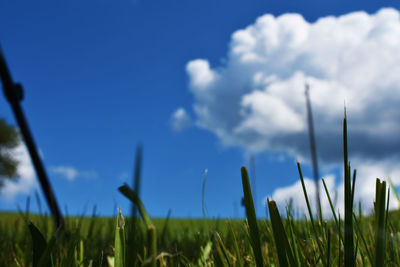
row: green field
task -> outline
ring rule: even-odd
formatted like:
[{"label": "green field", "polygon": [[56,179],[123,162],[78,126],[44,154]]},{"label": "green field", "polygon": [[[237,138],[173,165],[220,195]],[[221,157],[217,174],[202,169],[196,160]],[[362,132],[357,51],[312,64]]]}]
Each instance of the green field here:
[{"label": "green field", "polygon": [[[344,156],[344,218],[337,214],[331,200],[330,194],[324,186],[324,192],[329,199],[332,215],[328,220],[312,213],[307,192],[299,162],[298,169],[308,210],[303,219],[293,219],[293,211],[288,207],[282,215],[273,200],[268,200],[269,220],[257,220],[252,197],[247,169],[243,166],[241,170],[246,220],[172,219],[164,219],[150,218],[138,195],[127,184],[117,189],[132,202],[132,210],[137,209],[140,216],[129,217],[120,213],[115,218],[81,217],[67,217],[63,228],[55,229],[51,217],[24,212],[0,214],[0,266],[113,266],[117,267],[134,266],[240,266],[346,266],[400,266],[400,214],[397,210],[389,212],[390,186],[377,178],[375,186],[374,215],[362,216],[360,207],[355,211],[354,199],[356,171],[351,169],[347,153],[347,127],[345,118],[343,130]],[[400,201],[394,187],[395,197]]]},{"label": "green field", "polygon": [[[243,220],[218,220],[168,219],[151,219],[158,230],[157,247],[157,254],[159,258],[158,267],[163,263],[168,266],[255,266],[255,261],[248,232],[248,224]],[[81,217],[68,217],[66,221],[71,233],[68,237],[60,235],[52,252],[54,266],[109,266],[106,258],[114,256],[116,218]],[[32,266],[33,256],[33,242],[28,226],[23,216],[27,216],[40,230],[47,240],[51,239],[54,229],[51,218],[34,214],[0,213],[0,266]],[[321,257],[310,221],[292,221],[296,246],[299,253],[300,266],[324,266]],[[372,266],[368,254],[375,258],[375,221],[373,217],[361,219],[359,225],[360,231],[355,230],[355,239],[357,246],[357,266]],[[399,256],[400,240],[400,213],[396,212],[389,213],[387,248],[385,257],[387,266],[397,266],[400,262]],[[270,222],[259,220],[258,224],[260,231],[261,249],[265,266],[279,266],[278,254]],[[132,264],[126,266],[141,266],[146,256],[147,243],[144,224],[140,223],[140,230],[135,231],[135,243],[136,249],[126,251],[126,261]],[[330,229],[330,266],[339,266],[339,260],[344,254],[344,247],[339,245],[339,235],[334,222],[330,221],[320,228]],[[324,244],[325,258],[327,255],[327,236],[320,236],[321,240]],[[216,233],[221,237],[224,248],[219,244]],[[72,258],[73,264],[66,260],[67,256]],[[126,229],[130,221],[126,220]],[[340,265],[345,264],[341,258]],[[288,229],[288,220],[285,227]],[[365,240],[364,244],[361,235]]]}]

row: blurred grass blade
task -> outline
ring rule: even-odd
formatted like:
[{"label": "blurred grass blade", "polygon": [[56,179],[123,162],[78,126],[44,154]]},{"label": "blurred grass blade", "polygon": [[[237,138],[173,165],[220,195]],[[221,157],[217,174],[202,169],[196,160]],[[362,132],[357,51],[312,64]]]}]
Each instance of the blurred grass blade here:
[{"label": "blurred grass blade", "polygon": [[125,257],[126,253],[125,238],[125,229],[124,231],[125,226],[125,222],[120,209],[117,216],[115,234],[114,250],[115,248],[114,261],[114,266],[117,267],[125,267]]},{"label": "blurred grass blade", "polygon": [[47,245],[45,250],[42,254],[39,261],[38,266],[39,267],[45,267],[52,266],[51,261],[51,254],[56,245],[60,231],[63,229],[64,225],[60,225],[52,236]]},{"label": "blurred grass blade", "polygon": [[229,258],[228,251],[225,246],[220,236],[216,231],[214,235],[215,236],[218,252],[220,254],[221,262],[222,262],[224,266],[228,266],[231,267],[232,265]]},{"label": "blurred grass blade", "polygon": [[135,192],[126,184],[124,184],[124,185],[118,188],[118,189],[121,193],[135,204],[138,208],[139,212],[143,219],[146,225],[152,225],[152,223],[145,209],[143,204],[139,198],[136,192]]},{"label": "blurred grass blade", "polygon": [[331,233],[329,229],[327,229],[327,236],[328,234],[327,241],[327,254],[326,252],[327,258],[327,262],[326,266],[329,267],[330,267],[330,255],[331,239]]},{"label": "blurred grass blade", "polygon": [[171,209],[169,209],[168,212],[163,228],[161,232],[161,237],[160,239],[162,244],[166,243],[165,242],[166,235],[168,231],[170,218],[171,217],[171,213],[172,213]]},{"label": "blurred grass blade", "polygon": [[210,241],[208,241],[205,247],[201,247],[201,251],[200,256],[198,260],[198,265],[201,266],[207,266],[211,265],[208,263],[211,262],[211,258],[212,244],[214,244]]},{"label": "blurred grass blade", "polygon": [[[140,191],[141,177],[142,161],[143,155],[142,157],[143,152],[142,145],[138,144],[136,150],[135,162],[134,173],[133,189],[136,193],[140,198]],[[135,203],[133,202],[132,201],[131,217],[136,217],[137,215],[137,207]]]},{"label": "blurred grass blade", "polygon": [[361,224],[361,222],[357,220],[356,216],[353,212],[353,217],[355,221],[356,229],[357,230],[359,234],[357,235],[360,237],[363,244],[365,250],[367,254],[368,259],[372,265],[373,261],[374,262],[372,254],[370,250],[370,245],[369,247],[366,241],[364,235],[365,235],[361,230],[360,222]]},{"label": "blurred grass blade", "polygon": [[227,219],[229,231],[230,231],[233,237],[233,243],[236,256],[237,264],[236,266],[242,267],[244,266],[243,263],[239,247],[236,234],[229,219]]},{"label": "blurred grass blade", "polygon": [[203,218],[206,218],[206,214],[205,197],[205,192],[207,177],[208,173],[208,169],[205,169],[204,174],[202,189],[202,206]]},{"label": "blurred grass blade", "polygon": [[[31,221],[28,225],[32,239],[33,255],[33,260],[32,265],[33,267],[37,267],[39,263],[41,257],[46,249],[47,243],[41,232],[39,230]],[[49,261],[48,266],[51,266]]]},{"label": "blurred grass blade", "polygon": [[117,189],[120,191],[120,192],[134,203],[135,203],[146,225],[148,238],[148,242],[149,256],[151,259],[151,265],[156,267],[157,245],[156,229],[142,203],[138,196],[128,185],[125,184]]},{"label": "blurred grass blade", "polygon": [[277,207],[275,201],[271,201],[267,200],[268,205],[269,209],[270,218],[272,226],[273,234],[276,246],[280,266],[299,266],[293,255],[282,221]]},{"label": "blurred grass blade", "polygon": [[[390,186],[392,189],[398,202],[400,203],[400,197],[390,177],[389,176],[388,180],[390,184]],[[399,210],[399,207],[398,208]]]},{"label": "blurred grass blade", "polygon": [[260,238],[257,222],[254,206],[251,190],[250,186],[248,173],[246,167],[242,167],[241,170],[242,179],[242,183],[244,195],[244,201],[246,212],[247,219],[248,221],[252,247],[254,254],[257,267],[263,267],[263,261],[261,249]]},{"label": "blurred grass blade", "polygon": [[385,217],[386,213],[386,182],[384,181],[381,182],[379,179],[376,179],[376,186],[375,209],[375,223],[376,221],[375,230],[376,235],[375,244],[376,249],[375,254],[375,266],[384,266],[385,258],[386,233],[386,221]]},{"label": "blurred grass blade", "polygon": [[148,225],[147,228],[149,252],[150,264],[151,266],[156,267],[157,265],[157,244],[156,229],[154,225]]}]

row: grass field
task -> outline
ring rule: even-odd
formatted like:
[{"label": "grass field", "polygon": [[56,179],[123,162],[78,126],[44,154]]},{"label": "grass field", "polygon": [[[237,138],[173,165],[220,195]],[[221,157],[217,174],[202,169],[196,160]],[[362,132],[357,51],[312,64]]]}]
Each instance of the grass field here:
[{"label": "grass field", "polygon": [[[67,217],[63,228],[55,229],[52,219],[47,216],[30,214],[26,212],[0,214],[0,266],[113,266],[117,267],[136,266],[264,266],[400,266],[400,213],[396,211],[389,212],[390,190],[386,182],[377,179],[375,186],[374,213],[368,217],[354,211],[354,198],[356,171],[351,169],[347,152],[347,126],[345,117],[343,125],[344,161],[344,219],[338,213],[330,200],[332,216],[327,220],[312,213],[307,192],[303,178],[300,163],[298,169],[308,210],[303,219],[293,219],[293,211],[287,208],[283,217],[273,200],[268,200],[269,220],[257,220],[252,197],[247,169],[243,166],[241,170],[246,220],[172,219],[158,219],[149,217],[144,205],[135,192],[127,184],[117,189],[130,200],[140,215],[127,218],[120,212],[115,218],[81,217]],[[324,193],[331,199],[326,187]]]}]

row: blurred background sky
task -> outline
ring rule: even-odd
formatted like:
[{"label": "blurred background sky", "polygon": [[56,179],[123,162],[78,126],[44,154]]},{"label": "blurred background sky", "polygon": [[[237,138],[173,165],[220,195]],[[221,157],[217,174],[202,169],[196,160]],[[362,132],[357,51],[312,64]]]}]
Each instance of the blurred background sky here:
[{"label": "blurred background sky", "polygon": [[[341,133],[344,101],[348,109],[350,137],[350,158],[359,171],[356,198],[372,208],[374,179],[391,177],[396,185],[400,185],[400,166],[396,166],[400,155],[400,76],[400,3],[396,1],[307,1],[171,0],[21,1],[1,0],[0,5],[0,42],[14,80],[23,84],[26,93],[22,104],[61,208],[72,214],[80,214],[86,205],[88,215],[95,204],[100,215],[112,215],[118,205],[128,213],[130,204],[116,189],[125,182],[131,185],[136,144],[142,143],[144,151],[141,194],[143,202],[152,216],[163,217],[171,210],[174,217],[202,217],[201,192],[204,172],[207,168],[206,207],[208,217],[236,217],[245,215],[240,203],[242,195],[240,167],[249,164],[251,155],[255,155],[257,213],[265,216],[264,198],[271,195],[283,207],[291,196],[300,210],[305,207],[295,161],[303,162],[305,176],[312,177],[305,109],[304,82],[310,82],[321,174],[328,179],[328,187],[340,197],[342,182]],[[24,209],[27,196],[31,196],[31,210],[38,211],[33,195],[35,190],[41,192],[24,148],[20,147],[16,152],[22,163],[20,167],[21,179],[16,183],[6,183],[0,197],[1,211],[15,210],[18,204]],[[16,125],[9,105],[1,93],[0,102],[0,116]],[[307,180],[312,193],[312,180]]]}]

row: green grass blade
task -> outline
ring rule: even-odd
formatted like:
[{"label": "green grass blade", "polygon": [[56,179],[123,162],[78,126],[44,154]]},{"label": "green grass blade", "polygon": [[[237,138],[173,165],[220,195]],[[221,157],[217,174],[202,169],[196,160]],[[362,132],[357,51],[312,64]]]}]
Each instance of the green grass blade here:
[{"label": "green grass blade", "polygon": [[329,229],[327,229],[327,236],[328,234],[327,241],[327,254],[326,252],[327,258],[327,262],[326,266],[329,267],[330,267],[330,256],[331,240],[331,233]]},{"label": "green grass blade", "polygon": [[241,168],[242,181],[244,196],[244,202],[246,210],[247,219],[248,221],[252,247],[254,254],[257,267],[263,266],[263,261],[260,241],[259,236],[260,238],[257,222],[254,206],[251,190],[250,186],[248,173],[246,167]]},{"label": "green grass blade", "polygon": [[150,261],[152,266],[155,266],[156,264],[157,248],[157,244],[156,229],[142,203],[138,196],[128,185],[125,184],[117,189],[120,191],[120,192],[134,203],[135,203],[146,225],[148,238],[148,245]]},{"label": "green grass blade", "polygon": [[372,254],[370,250],[370,246],[368,246],[364,236],[364,234],[361,230],[360,224],[362,223],[357,219],[357,218],[355,214],[353,212],[353,215],[355,222],[357,233],[358,231],[358,236],[360,237],[363,244],[365,251],[366,249],[367,255],[367,256],[371,264],[374,262]]},{"label": "green grass blade", "polygon": [[[133,186],[134,193],[135,191],[137,195],[140,196],[141,173],[142,163],[142,158],[143,150],[141,145],[138,145],[136,149],[135,163],[134,172],[134,178],[133,182],[134,188]],[[136,217],[137,215],[137,206],[132,201],[131,213],[131,217]]]},{"label": "green grass blade", "polygon": [[398,202],[400,203],[400,197],[390,177],[388,179],[390,186],[392,189]]},{"label": "green grass blade", "polygon": [[214,236],[216,240],[216,243],[219,255],[224,266],[228,266],[231,267],[232,265],[229,258],[228,251],[225,246],[220,236],[216,231],[214,235]]},{"label": "green grass blade", "polygon": [[296,262],[291,249],[280,215],[277,207],[275,201],[271,201],[267,200],[272,228],[278,256],[280,266],[297,266],[297,262]]},{"label": "green grass blade", "polygon": [[293,219],[292,217],[288,215],[289,228],[290,232],[290,237],[292,244],[293,248],[293,252],[296,262],[296,266],[301,266],[300,253],[299,255],[298,247],[296,244],[296,242],[294,230],[294,226]]},{"label": "green grass blade", "polygon": [[163,228],[161,232],[161,236],[160,241],[161,239],[161,244],[164,244],[166,240],[166,236],[168,231],[170,218],[172,212],[171,209],[169,209],[165,221]]},{"label": "green grass blade", "polygon": [[[32,239],[33,246],[33,260],[32,265],[33,267],[37,267],[39,263],[41,257],[46,249],[47,243],[44,237],[38,228],[31,222],[30,221],[28,225]],[[49,261],[48,266],[50,266],[50,262]]]},{"label": "green grass blade", "polygon": [[354,240],[353,217],[353,191],[351,187],[350,174],[350,165],[348,161],[348,155],[347,132],[347,120],[346,113],[343,122],[343,137],[344,159],[344,190],[345,204],[344,233],[344,267],[351,267],[355,266],[354,255]]},{"label": "green grass blade", "polygon": [[153,225],[149,216],[146,210],[145,209],[143,204],[139,198],[136,192],[135,192],[126,184],[125,184],[117,189],[126,197],[130,200],[138,207],[140,215],[141,215],[146,225]]},{"label": "green grass blade", "polygon": [[125,225],[124,218],[123,218],[120,210],[119,209],[119,213],[117,216],[115,234],[115,238],[114,247],[115,251],[114,258],[114,267],[124,267],[126,266],[125,261],[126,256],[125,237],[125,229],[124,231]]},{"label": "green grass blade", "polygon": [[[322,179],[324,189],[327,196],[332,213],[334,217],[335,222],[338,229],[339,229],[339,222],[335,211],[334,206],[331,199],[330,194],[328,190],[324,179]],[[340,240],[343,240],[342,235],[340,231],[338,231]]]},{"label": "green grass blade", "polygon": [[242,267],[244,266],[242,259],[242,258],[239,247],[236,234],[229,219],[227,219],[228,226],[229,230],[231,233],[233,237],[233,243],[236,256],[237,264],[237,266]]},{"label": "green grass blade", "polygon": [[148,242],[149,252],[150,266],[155,267],[157,266],[157,242],[156,229],[154,225],[149,225],[147,226]]},{"label": "green grass blade", "polygon": [[375,232],[376,230],[375,251],[375,266],[384,266],[385,258],[386,233],[386,224],[385,220],[386,210],[386,182],[384,181],[381,182],[379,179],[376,179],[376,188],[375,211],[375,217],[376,225]]},{"label": "green grass blade", "polygon": [[204,175],[202,189],[202,207],[203,217],[206,218],[206,214],[205,197],[206,182],[207,180],[208,170],[207,168],[204,172]]},{"label": "green grass blade", "polygon": [[308,196],[301,169],[300,163],[298,162],[297,161],[297,165],[302,187],[306,202],[308,211],[309,213],[311,224],[313,231],[317,244],[318,248],[320,252],[321,258],[324,263],[325,266],[326,264],[326,260],[323,255],[324,255],[324,253],[321,242],[318,235],[317,230],[315,225],[313,216],[310,203],[309,202]]},{"label": "green grass blade", "polygon": [[51,254],[56,245],[60,231],[62,230],[64,226],[62,225],[60,225],[52,236],[47,245],[45,250],[42,254],[39,261],[38,266],[39,267],[46,267],[51,266]]}]

